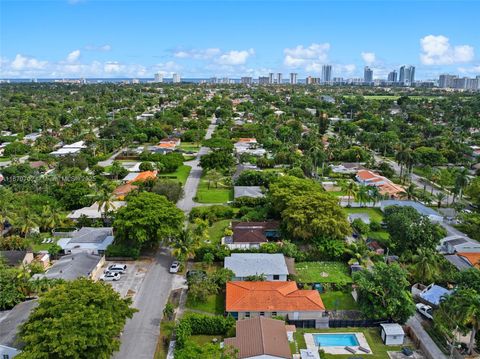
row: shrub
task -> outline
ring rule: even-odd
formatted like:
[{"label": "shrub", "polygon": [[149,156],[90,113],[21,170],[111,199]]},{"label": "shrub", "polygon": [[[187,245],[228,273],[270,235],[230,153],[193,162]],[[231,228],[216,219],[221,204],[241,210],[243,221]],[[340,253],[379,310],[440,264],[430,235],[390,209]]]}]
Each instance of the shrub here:
[{"label": "shrub", "polygon": [[370,231],[379,231],[383,228],[381,228],[381,223],[377,221],[371,221],[369,225],[370,229]]},{"label": "shrub", "polygon": [[191,210],[190,215],[190,221],[192,221],[196,218],[200,218],[204,220],[208,220],[211,223],[215,222],[221,219],[226,219],[234,217],[234,212],[232,208],[228,206],[218,205],[213,206],[203,207],[195,207]]},{"label": "shrub", "polygon": [[351,225],[354,230],[361,235],[363,235],[369,232],[370,228],[368,224],[365,223],[362,219],[358,218],[354,219]]},{"label": "shrub", "polygon": [[139,257],[140,253],[140,249],[136,247],[132,246],[128,246],[124,244],[112,244],[107,248],[106,252],[106,256],[109,257],[129,257],[133,259],[137,259]]}]

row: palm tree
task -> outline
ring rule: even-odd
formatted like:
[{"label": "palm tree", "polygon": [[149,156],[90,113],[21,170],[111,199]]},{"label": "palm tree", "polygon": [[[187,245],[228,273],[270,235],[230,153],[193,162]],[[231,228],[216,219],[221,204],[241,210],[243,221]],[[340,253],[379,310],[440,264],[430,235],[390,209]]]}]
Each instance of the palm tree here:
[{"label": "palm tree", "polygon": [[99,194],[96,198],[96,200],[98,204],[98,208],[102,215],[102,217],[105,224],[106,221],[108,212],[112,210],[113,208],[113,203],[115,199],[115,197],[108,187],[103,187],[102,188]]},{"label": "palm tree", "polygon": [[417,199],[417,196],[416,191],[417,187],[415,184],[411,183],[405,190],[405,191],[401,193],[401,197],[406,198],[409,200],[413,200]]},{"label": "palm tree", "polygon": [[366,205],[369,201],[371,198],[368,186],[364,185],[360,185],[356,194],[355,199],[359,202],[361,207]]},{"label": "palm tree", "polygon": [[5,224],[8,223],[14,223],[16,219],[15,213],[10,203],[1,203],[0,206],[0,237],[4,236],[3,235],[3,231],[5,230]]},{"label": "palm tree", "polygon": [[380,192],[377,186],[368,186],[369,194],[370,194],[370,198],[373,203],[374,208],[376,204],[376,203],[382,200],[383,199],[383,195]]},{"label": "palm tree", "polygon": [[466,168],[462,168],[457,174],[456,178],[455,179],[455,188],[458,189],[458,190],[460,198],[461,200],[463,196],[463,191],[467,186],[469,182],[469,174],[467,169]]},{"label": "palm tree", "polygon": [[190,230],[184,229],[180,233],[176,238],[174,238],[170,245],[172,249],[172,255],[181,261],[190,259],[189,258],[193,255],[198,244],[195,239]]},{"label": "palm tree", "polygon": [[468,353],[472,355],[475,337],[480,328],[480,293],[473,289],[460,289],[455,292],[444,301],[441,304],[441,308],[447,317],[449,317],[462,328],[467,329],[471,329],[469,345],[468,346]]},{"label": "palm tree", "polygon": [[21,235],[22,234],[25,238],[31,231],[31,230],[38,227],[38,219],[32,212],[27,209],[29,208],[22,208],[18,214],[16,218],[16,226],[20,228]]},{"label": "palm tree", "polygon": [[351,181],[348,182],[343,184],[343,188],[342,189],[347,197],[348,204],[347,202],[347,207],[350,207],[350,204],[351,198],[355,198],[358,188],[357,184],[355,182]]},{"label": "palm tree", "polygon": [[446,196],[443,192],[438,192],[436,193],[435,193],[434,197],[437,202],[437,207],[440,208],[442,204],[443,201],[445,200]]},{"label": "palm tree", "polygon": [[424,282],[429,283],[433,282],[438,275],[440,270],[439,258],[438,254],[434,251],[429,249],[423,248],[417,248],[416,253],[412,256],[413,270],[413,274],[415,281],[420,282]]},{"label": "palm tree", "polygon": [[352,258],[348,262],[349,266],[357,262],[361,265],[365,267],[371,264],[371,259],[377,255],[375,252],[370,250],[363,241],[358,241],[350,244],[345,248],[345,252]]}]

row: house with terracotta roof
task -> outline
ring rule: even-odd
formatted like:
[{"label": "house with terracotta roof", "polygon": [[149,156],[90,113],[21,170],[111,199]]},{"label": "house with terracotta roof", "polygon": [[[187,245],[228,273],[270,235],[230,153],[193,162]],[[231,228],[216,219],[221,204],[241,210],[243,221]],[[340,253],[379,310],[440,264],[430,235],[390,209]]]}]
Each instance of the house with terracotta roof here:
[{"label": "house with terracotta roof", "polygon": [[173,144],[175,146],[179,146],[181,144],[181,140],[180,139],[175,137],[170,137],[172,138],[166,138],[162,139],[159,143],[159,145],[162,144]]},{"label": "house with terracotta roof", "polygon": [[222,240],[222,244],[224,244],[231,249],[240,249],[259,248],[263,243],[267,243],[269,239],[275,239],[279,238],[279,222],[275,221],[266,221],[264,222],[232,222],[231,226],[233,234],[230,236],[225,236]]},{"label": "house with terracotta roof", "polygon": [[374,186],[378,188],[380,193],[387,196],[392,199],[400,197],[401,194],[405,192],[403,187],[395,184],[387,178],[376,173],[372,171],[364,169],[359,169],[361,170],[357,171],[356,178],[357,182],[367,186]]},{"label": "house with terracotta roof", "polygon": [[129,193],[138,188],[139,187],[130,183],[126,183],[117,187],[113,192],[113,193],[116,197],[118,200],[123,201],[124,199]]},{"label": "house with terracotta roof", "polygon": [[231,347],[237,351],[236,358],[243,359],[277,359],[292,358],[287,335],[287,327],[283,321],[271,319],[263,317],[258,317],[250,319],[236,321],[236,336],[232,338],[225,338],[224,342],[224,346],[227,350]]},{"label": "house with terracotta roof", "polygon": [[458,257],[459,256],[467,262],[471,267],[475,267],[478,269],[480,269],[480,252],[462,252],[458,253]]},{"label": "house with terracotta roof", "polygon": [[226,284],[226,312],[230,314],[235,318],[240,320],[257,317],[267,317],[284,316],[290,324],[294,324],[303,327],[313,327],[317,328],[328,327],[328,317],[325,317],[325,307],[318,291],[314,290],[300,290],[295,282],[291,281],[233,281]]},{"label": "house with terracotta roof", "polygon": [[155,179],[157,175],[157,171],[144,171],[142,172],[138,172],[140,173],[134,172],[130,173],[125,177],[121,180],[125,183],[129,183],[142,182],[146,181],[150,179]]}]

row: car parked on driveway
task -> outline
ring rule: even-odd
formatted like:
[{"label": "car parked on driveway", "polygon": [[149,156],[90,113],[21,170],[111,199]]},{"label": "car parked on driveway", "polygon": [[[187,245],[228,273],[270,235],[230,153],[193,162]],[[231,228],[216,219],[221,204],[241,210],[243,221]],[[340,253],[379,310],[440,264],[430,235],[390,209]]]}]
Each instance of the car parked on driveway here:
[{"label": "car parked on driveway", "polygon": [[120,280],[121,276],[121,274],[117,272],[113,272],[107,271],[100,277],[100,281],[116,281]]},{"label": "car parked on driveway", "polygon": [[124,264],[113,264],[109,266],[108,266],[105,272],[109,271],[110,272],[116,272],[122,274],[123,274],[126,272],[127,266]]},{"label": "car parked on driveway", "polygon": [[416,310],[425,317],[429,319],[433,320],[433,310],[431,306],[421,303],[417,303],[416,306]]},{"label": "car parked on driveway", "polygon": [[177,273],[179,270],[180,266],[180,262],[176,261],[174,261],[171,265],[170,269],[169,270],[170,273]]}]

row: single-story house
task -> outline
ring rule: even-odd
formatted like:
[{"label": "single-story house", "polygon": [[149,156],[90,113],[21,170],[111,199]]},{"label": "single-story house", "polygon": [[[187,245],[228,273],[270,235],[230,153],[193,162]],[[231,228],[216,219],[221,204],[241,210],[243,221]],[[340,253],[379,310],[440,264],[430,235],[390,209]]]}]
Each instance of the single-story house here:
[{"label": "single-story house", "polygon": [[22,265],[26,265],[30,264],[34,259],[34,256],[32,252],[24,250],[10,250],[6,251],[0,251],[0,258],[4,260],[8,266],[15,267],[17,267]]},{"label": "single-story house", "polygon": [[143,171],[143,172],[136,173],[138,172],[133,172],[129,173],[126,177],[122,179],[122,182],[127,183],[142,182],[146,181],[150,179],[155,179],[157,175],[157,171]]},{"label": "single-story house", "polygon": [[366,169],[362,169],[357,172],[355,179],[361,184],[369,186],[374,186],[378,188],[379,192],[383,195],[387,195],[391,198],[399,198],[400,194],[405,192],[404,188],[400,186],[395,184],[387,178],[371,171]]},{"label": "single-story house", "polygon": [[319,328],[325,323],[325,311],[325,307],[318,291],[316,290],[299,290],[296,283],[291,281],[229,281],[226,286],[226,312],[230,314],[236,319],[245,319],[253,317],[269,317],[282,316],[286,317],[291,324],[298,324],[303,327],[308,321],[308,326]]},{"label": "single-story house", "polygon": [[243,172],[248,170],[253,171],[260,171],[260,169],[255,165],[249,164],[245,163],[247,164],[239,164],[236,166],[236,170],[234,174],[233,173],[232,178],[235,182],[238,179]]},{"label": "single-story house", "polygon": [[36,274],[31,278],[36,279],[46,278],[53,279],[74,280],[81,277],[87,277],[85,278],[95,279],[101,271],[102,266],[105,262],[105,257],[82,252],[80,253],[76,253],[63,256],[57,261],[43,274]]},{"label": "single-story house", "polygon": [[381,328],[381,336],[383,341],[385,345],[403,345],[405,336],[405,333],[401,325],[394,323],[384,323],[380,324]]},{"label": "single-story house", "polygon": [[452,291],[445,288],[432,283],[426,287],[420,284],[415,284],[412,288],[412,294],[423,302],[432,306],[437,307],[441,304],[440,303],[445,297],[451,295]]},{"label": "single-story house", "polygon": [[137,189],[139,187],[130,183],[126,183],[117,187],[113,192],[117,199],[122,200],[131,192]]},{"label": "single-story house", "polygon": [[165,138],[161,140],[160,140],[159,144],[173,144],[175,146],[180,146],[181,142],[181,140],[180,138],[172,137],[170,138]]},{"label": "single-story house", "polygon": [[419,213],[426,216],[433,222],[443,222],[443,215],[439,213],[431,208],[424,205],[418,202],[413,201],[409,200],[384,200],[380,202],[380,208],[383,212],[387,206],[399,206],[403,207],[408,206],[412,207]]},{"label": "single-story house", "polygon": [[[95,203],[88,207],[84,207],[80,209],[74,211],[70,213],[67,217],[71,219],[76,220],[82,217],[85,217],[91,219],[98,219],[102,218],[104,209],[99,209],[99,203],[95,201]],[[126,202],[122,201],[112,201],[110,211],[115,211],[120,208],[126,205]]]},{"label": "single-story house", "polygon": [[5,316],[0,317],[0,359],[9,359],[13,358],[20,353],[23,347],[22,343],[18,342],[17,334],[20,326],[27,320],[31,312],[38,304],[38,300],[29,300],[18,304],[13,308],[7,312]]},{"label": "single-story house", "polygon": [[243,359],[281,359],[292,358],[286,331],[286,324],[282,321],[262,317],[252,318],[253,319],[240,320],[236,322],[236,336],[231,338],[225,338],[224,343],[224,347],[228,349],[230,347],[237,350],[236,358]]},{"label": "single-story house", "polygon": [[61,238],[57,241],[57,245],[59,245],[66,254],[82,252],[103,255],[108,247],[114,240],[113,231],[113,227],[102,227],[98,228],[92,227],[84,227],[79,230],[74,232],[70,238]]},{"label": "single-story house", "polygon": [[448,254],[463,253],[475,253],[480,252],[480,243],[477,242],[465,236],[458,236],[454,235],[443,238],[440,242],[440,246],[437,248],[441,251]]},{"label": "single-story house", "polygon": [[231,281],[244,281],[250,276],[263,275],[267,281],[286,281],[289,273],[285,258],[283,254],[251,253],[232,253],[230,257],[225,257],[224,262],[224,267],[233,271],[235,276]]},{"label": "single-story house", "polygon": [[222,243],[231,249],[238,249],[259,248],[261,244],[268,242],[269,239],[275,239],[279,237],[279,222],[275,221],[268,221],[264,222],[232,222],[231,226],[233,233],[231,236],[227,236],[222,239]]},{"label": "single-story house", "polygon": [[264,197],[264,193],[262,192],[262,188],[259,186],[234,186],[234,198],[236,199],[241,197],[258,198]]},{"label": "single-story house", "polygon": [[83,149],[87,148],[84,141],[80,141],[67,145],[65,145],[59,149],[52,152],[49,154],[58,157],[76,154],[80,152]]},{"label": "single-story house", "polygon": [[444,258],[457,268],[460,271],[466,270],[472,268],[472,266],[470,262],[464,257],[460,256],[456,254],[448,254],[450,255],[445,255]]},{"label": "single-story house", "polygon": [[480,269],[480,252],[461,252],[457,254],[463,259],[467,261],[470,265],[471,267],[475,267],[479,269]]}]

